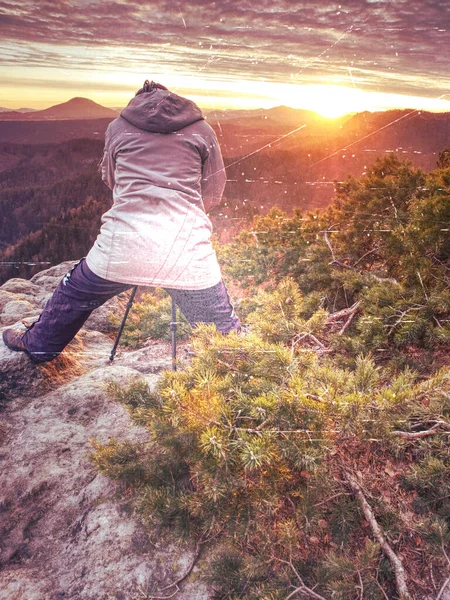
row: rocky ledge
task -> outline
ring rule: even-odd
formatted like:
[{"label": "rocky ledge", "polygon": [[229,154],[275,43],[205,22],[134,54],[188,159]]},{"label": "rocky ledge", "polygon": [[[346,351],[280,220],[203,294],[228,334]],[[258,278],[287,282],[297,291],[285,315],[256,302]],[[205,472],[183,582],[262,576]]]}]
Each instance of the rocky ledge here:
[{"label": "rocky ledge", "polygon": [[[0,596],[4,600],[133,600],[169,596],[173,591],[157,592],[179,577],[190,563],[195,549],[191,544],[181,545],[169,535],[158,539],[133,511],[130,500],[116,484],[98,473],[89,458],[92,439],[104,443],[110,438],[134,441],[146,440],[146,431],[134,425],[123,407],[110,399],[104,390],[107,381],[125,383],[134,377],[144,378],[151,386],[155,385],[160,371],[171,367],[170,347],[163,343],[154,343],[136,351],[120,350],[112,364],[109,359],[112,343],[108,312],[123,310],[123,299],[117,298],[95,311],[67,352],[49,365],[35,365],[22,353],[11,352],[0,342]],[[12,279],[0,287],[0,332],[7,327],[22,328],[21,320],[31,321],[35,319],[61,278],[73,264],[68,262],[39,273],[30,280]],[[210,597],[206,587],[194,572],[177,593],[178,600],[205,600]]]}]

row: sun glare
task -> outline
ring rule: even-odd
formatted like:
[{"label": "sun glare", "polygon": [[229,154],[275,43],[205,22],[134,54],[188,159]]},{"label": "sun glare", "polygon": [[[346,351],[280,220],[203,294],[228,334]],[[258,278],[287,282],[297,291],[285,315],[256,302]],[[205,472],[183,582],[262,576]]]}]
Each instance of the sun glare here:
[{"label": "sun glare", "polygon": [[429,98],[407,95],[364,90],[356,88],[334,85],[311,85],[307,86],[294,86],[290,95],[288,105],[297,108],[306,108],[314,111],[328,118],[335,118],[350,113],[368,111],[373,112],[394,109],[409,109],[438,111],[450,111],[450,103],[445,94],[437,98]]},{"label": "sun glare", "polygon": [[327,118],[336,118],[349,113],[360,112],[373,109],[372,104],[361,90],[338,86],[328,85],[312,85],[308,86],[293,86],[292,95],[289,101],[289,105],[298,108],[306,108],[314,111]]}]

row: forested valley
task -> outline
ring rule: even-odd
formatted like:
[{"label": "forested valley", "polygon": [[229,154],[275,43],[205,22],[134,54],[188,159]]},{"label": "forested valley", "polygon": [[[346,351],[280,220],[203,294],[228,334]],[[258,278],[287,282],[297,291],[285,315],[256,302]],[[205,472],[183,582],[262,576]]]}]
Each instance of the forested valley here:
[{"label": "forested valley", "polygon": [[[227,185],[222,204],[210,213],[217,235],[225,243],[247,226],[254,215],[265,214],[275,205],[290,215],[296,209],[306,212],[327,208],[335,197],[336,182],[343,182],[348,175],[363,176],[377,156],[395,155],[427,171],[434,168],[439,155],[450,139],[450,120],[447,114],[421,113],[417,111],[389,111],[385,113],[364,113],[333,120],[323,118],[312,112],[280,107],[263,111],[252,111],[248,113],[210,114],[208,118],[218,135],[227,168]],[[111,193],[102,182],[98,169],[102,154],[102,136],[109,120],[100,119],[92,121],[0,122],[0,136],[5,140],[0,145],[0,283],[11,277],[30,277],[47,265],[86,255],[99,229],[101,215],[111,203]]]}]

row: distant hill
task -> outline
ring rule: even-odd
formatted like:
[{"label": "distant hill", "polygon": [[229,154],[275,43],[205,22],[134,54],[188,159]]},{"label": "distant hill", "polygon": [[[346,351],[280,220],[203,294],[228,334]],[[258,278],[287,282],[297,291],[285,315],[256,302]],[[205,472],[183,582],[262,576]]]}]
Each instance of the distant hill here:
[{"label": "distant hill", "polygon": [[26,144],[59,143],[75,139],[88,138],[99,139],[104,140],[105,131],[108,125],[117,115],[112,117],[100,119],[54,120],[39,121],[30,119],[26,120],[22,119],[12,120],[0,120],[0,138],[1,142],[7,142],[17,144]]},{"label": "distant hill", "polygon": [[219,124],[223,123],[227,124],[238,122],[241,126],[250,127],[259,126],[266,127],[272,125],[294,127],[304,124],[313,124],[316,126],[338,127],[344,122],[350,119],[354,115],[350,114],[343,117],[332,119],[323,117],[316,112],[309,110],[301,109],[297,109],[285,106],[278,106],[267,109],[245,110],[220,110],[206,111],[205,116],[207,121],[212,124]]},{"label": "distant hill", "polygon": [[379,154],[394,152],[413,161],[416,165],[426,169],[434,168],[437,154],[450,144],[450,113],[435,113],[413,110],[394,110],[381,112],[350,114],[337,119],[326,119],[313,112],[281,107],[261,111],[242,111],[230,111],[224,119],[210,113],[208,120],[216,131],[225,157],[236,158],[257,152],[273,152],[277,149],[281,152],[294,153],[297,157],[305,151],[309,157],[308,168],[318,161],[323,161],[323,174],[329,180],[351,174],[359,176],[367,163],[369,153]]},{"label": "distant hill", "polygon": [[23,107],[18,109],[9,109],[11,108],[0,107],[0,113],[3,112],[8,112],[27,113],[36,112],[36,110],[35,109],[27,108]]},{"label": "distant hill", "polygon": [[22,120],[44,121],[51,120],[66,120],[115,118],[119,115],[117,111],[104,107],[89,99],[77,97],[63,103],[55,105],[45,110],[29,112],[12,111],[0,112],[0,120]]}]

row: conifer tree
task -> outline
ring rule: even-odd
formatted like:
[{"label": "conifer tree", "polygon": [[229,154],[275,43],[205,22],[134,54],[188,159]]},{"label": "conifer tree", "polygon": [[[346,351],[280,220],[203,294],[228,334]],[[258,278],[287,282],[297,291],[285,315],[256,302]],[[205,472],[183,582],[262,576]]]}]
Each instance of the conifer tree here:
[{"label": "conifer tree", "polygon": [[228,274],[250,292],[237,307],[248,331],[223,337],[211,326],[199,326],[193,333],[194,358],[182,371],[165,373],[153,392],[141,381],[131,381],[127,388],[109,385],[110,395],[127,406],[133,419],[149,431],[149,444],[96,443],[93,458],[99,469],[135,489],[136,504],[149,521],[195,540],[202,576],[210,583],[216,599],[277,600],[299,597],[320,600],[420,600],[425,594],[442,599],[449,586],[450,515],[450,411],[448,238],[444,235],[447,225],[450,183],[446,165],[426,175],[392,156],[377,161],[365,177],[346,181],[339,189],[337,203],[326,213],[286,215],[277,209],[255,220],[252,227],[221,252]]}]

